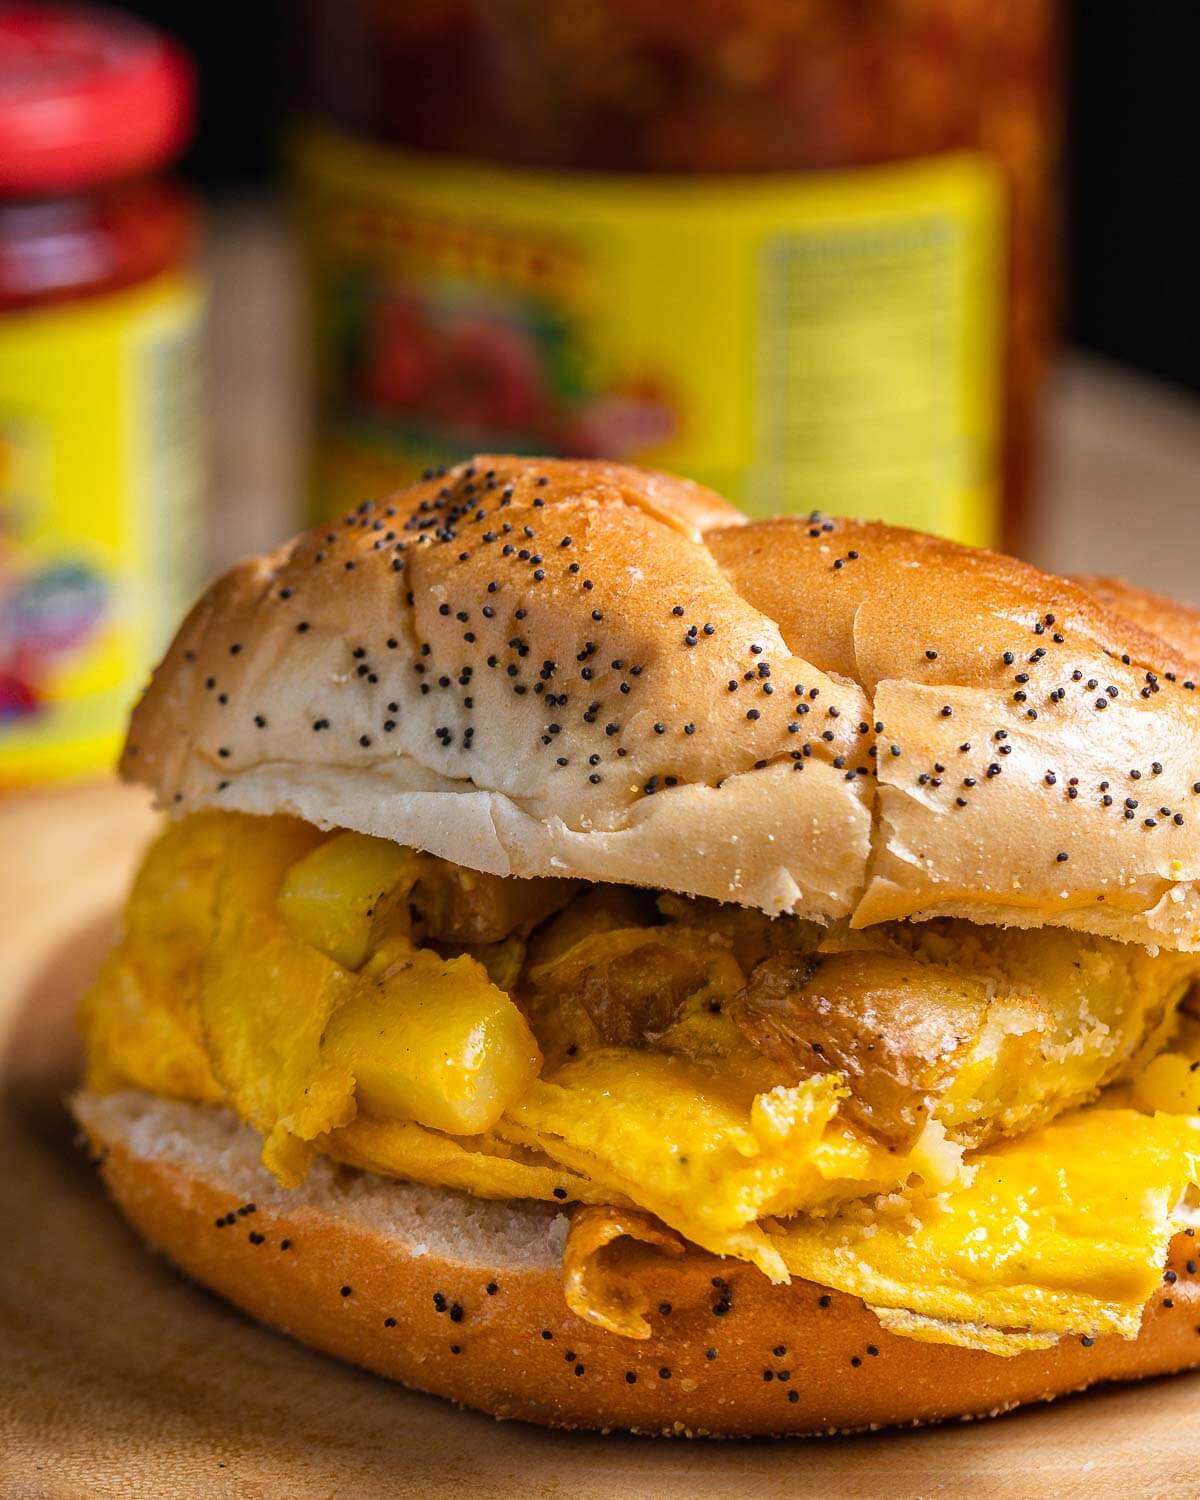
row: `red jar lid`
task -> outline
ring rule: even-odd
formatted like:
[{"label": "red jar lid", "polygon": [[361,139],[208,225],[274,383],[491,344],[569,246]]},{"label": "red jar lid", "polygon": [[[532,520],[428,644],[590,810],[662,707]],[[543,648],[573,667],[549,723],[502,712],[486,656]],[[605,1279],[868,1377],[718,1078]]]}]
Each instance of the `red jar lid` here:
[{"label": "red jar lid", "polygon": [[0,195],[13,197],[75,190],[152,169],[171,159],[184,145],[192,124],[194,89],[192,69],[183,51],[147,25],[114,11],[91,6],[0,2]]}]

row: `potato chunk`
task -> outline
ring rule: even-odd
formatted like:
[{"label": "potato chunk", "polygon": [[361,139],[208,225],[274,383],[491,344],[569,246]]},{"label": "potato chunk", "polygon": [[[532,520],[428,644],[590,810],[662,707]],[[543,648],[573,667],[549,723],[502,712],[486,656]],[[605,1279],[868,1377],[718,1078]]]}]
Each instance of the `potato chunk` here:
[{"label": "potato chunk", "polygon": [[864,1129],[896,1146],[910,1146],[923,1127],[930,1098],[946,1090],[968,1047],[983,1027],[989,1001],[985,984],[900,956],[854,952],[824,955],[779,954],[757,966],[747,986],[732,1003],[734,1019],[753,1045],[786,1073],[802,1078],[824,1073],[842,1074],[851,1088],[842,1110]]},{"label": "potato chunk", "polygon": [[326,1062],[344,1066],[355,1078],[357,1104],[378,1119],[409,1120],[456,1135],[473,1135],[487,1131],[536,1076],[542,1058],[528,1024],[512,1001],[489,981],[483,967],[466,956],[446,960],[427,950],[404,951],[397,946],[389,953],[380,953],[360,977],[354,993],[332,1014],[321,1049]]},{"label": "potato chunk", "polygon": [[999,1135],[1023,1132],[1096,1095],[1106,1084],[1136,1075],[1163,1045],[1177,1007],[1197,971],[1194,955],[1152,954],[1131,944],[1050,929],[996,931],[953,918],[923,923],[895,923],[852,933],[829,933],[816,955],[779,954],[760,965],[728,1009],[751,1043],[776,1065],[802,1078],[820,1072],[840,1072],[852,1091],[842,1110],[861,1127],[893,1145],[907,1146],[930,1115],[959,1143],[976,1146]]},{"label": "potato chunk", "polygon": [[658,910],[670,925],[711,936],[718,936],[729,945],[740,967],[747,973],[774,953],[816,951],[824,931],[815,923],[784,915],[772,917],[758,910],[698,897],[690,897],[664,892],[657,897]]},{"label": "potato chunk", "polygon": [[476,871],[438,859],[425,859],[411,900],[428,938],[447,943],[482,944],[502,941],[515,933],[523,937],[538,923],[567,904],[579,883],[561,879],[501,877]]},{"label": "potato chunk", "polygon": [[278,897],[278,907],[295,936],[348,969],[357,970],[368,957],[376,909],[382,897],[404,879],[411,884],[419,872],[419,857],[411,850],[386,840],[346,831],[325,840],[288,870]]},{"label": "potato chunk", "polygon": [[1138,1108],[1149,1113],[1200,1114],[1200,1021],[1193,1014],[1184,1014],[1167,1050],[1156,1057],[1132,1079],[1127,1091],[1131,1102]]},{"label": "potato chunk", "polygon": [[600,1046],[643,1047],[662,1039],[687,1009],[710,1005],[719,1015],[724,999],[737,991],[745,978],[726,944],[718,938],[685,929],[634,927],[600,931],[580,939],[564,952],[530,967],[520,1000],[552,1062]]}]

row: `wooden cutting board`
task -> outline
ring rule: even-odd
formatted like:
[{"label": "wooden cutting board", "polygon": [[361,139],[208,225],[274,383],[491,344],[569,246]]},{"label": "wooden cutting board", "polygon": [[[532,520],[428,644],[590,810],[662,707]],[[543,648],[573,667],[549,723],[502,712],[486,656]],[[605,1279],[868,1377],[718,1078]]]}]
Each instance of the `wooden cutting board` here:
[{"label": "wooden cutting board", "polygon": [[1179,1496],[1200,1494],[1200,1379],[1187,1377],[1100,1392],[993,1421],[853,1439],[723,1443],[557,1434],[462,1412],[305,1351],[226,1307],[144,1251],[106,1202],[60,1103],[78,1068],[73,1006],[111,935],[116,906],[153,822],[141,793],[107,785],[0,802],[0,1419],[0,1495],[11,1498],[243,1497],[247,1500],[437,1496],[591,1497],[928,1496]]}]

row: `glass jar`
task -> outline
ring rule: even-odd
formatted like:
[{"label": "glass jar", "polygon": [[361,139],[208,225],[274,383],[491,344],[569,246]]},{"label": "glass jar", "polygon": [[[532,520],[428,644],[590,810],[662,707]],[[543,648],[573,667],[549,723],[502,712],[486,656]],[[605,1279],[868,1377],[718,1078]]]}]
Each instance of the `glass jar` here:
[{"label": "glass jar", "polygon": [[984,542],[1018,535],[1030,481],[1035,404],[1053,325],[1053,180],[1058,118],[1055,0],[718,0],[408,0],[308,0],[306,71],[311,128],[299,143],[301,202],[309,255],[319,391],[318,503],[333,510],[425,466],[482,449],[607,455],[677,469],[715,485],[752,512],[817,508],[875,515]]},{"label": "glass jar", "polygon": [[201,478],[198,387],[199,288],[191,268],[195,231],[194,206],[178,187],[157,175],[184,145],[192,115],[192,73],[176,48],[150,29],[109,10],[0,3],[0,787],[94,772],[111,764],[134,696],[199,580]]}]

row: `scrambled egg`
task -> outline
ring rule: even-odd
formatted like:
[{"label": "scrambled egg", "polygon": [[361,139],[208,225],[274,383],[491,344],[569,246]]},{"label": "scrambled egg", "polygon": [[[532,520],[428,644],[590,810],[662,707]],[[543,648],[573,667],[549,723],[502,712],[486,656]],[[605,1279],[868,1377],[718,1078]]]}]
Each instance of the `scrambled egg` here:
[{"label": "scrambled egg", "polygon": [[794,1274],[861,1296],[893,1331],[1010,1354],[1073,1333],[1134,1335],[1200,1165],[1199,1028],[1175,1017],[1197,962],[1074,934],[975,930],[968,923],[897,924],[853,936],[712,903],[560,881],[498,881],[359,834],[324,835],[297,820],[205,813],[175,824],[150,851],[132,890],[122,939],[84,1003],[89,1085],[104,1092],[129,1087],[232,1107],[264,1137],[263,1161],[286,1185],[300,1182],[315,1151],[361,1168],[498,1198],[533,1197],[598,1206],[577,1218],[568,1284],[577,1311],[634,1338],[644,1335],[635,1307],[588,1306],[589,1288],[600,1284],[579,1236],[598,1248],[627,1231],[677,1254],[682,1240],[751,1262],[776,1281]]},{"label": "scrambled egg", "polygon": [[847,1208],[827,1220],[794,1219],[772,1236],[789,1271],[861,1296],[892,1331],[1006,1353],[1047,1346],[1067,1331],[1136,1337],[1144,1304],[1157,1287],[1171,1234],[1184,1223],[1185,1193],[1200,1180],[1200,1120],[1098,1107],[1078,1112],[978,1154],[968,1181],[943,1194]]}]

